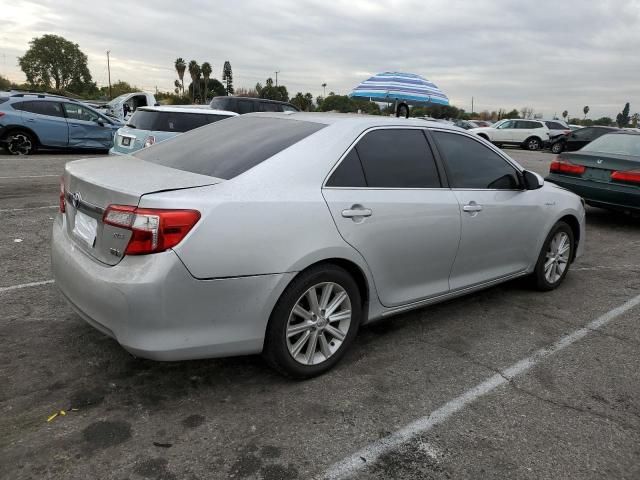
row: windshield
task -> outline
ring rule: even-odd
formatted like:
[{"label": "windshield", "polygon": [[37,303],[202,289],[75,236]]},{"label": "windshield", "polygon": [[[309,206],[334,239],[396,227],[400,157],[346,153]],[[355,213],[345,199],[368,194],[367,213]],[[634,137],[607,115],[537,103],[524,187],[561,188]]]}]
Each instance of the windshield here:
[{"label": "windshield", "polygon": [[113,99],[106,104],[106,105],[111,107],[122,101],[132,94],[126,93],[128,94],[123,94]]},{"label": "windshield", "polygon": [[582,151],[632,156],[640,156],[640,135],[630,134],[616,134],[607,134],[602,136],[588,144],[581,149]]},{"label": "windshield", "polygon": [[325,127],[324,124],[287,119],[249,116],[237,116],[184,134],[136,152],[134,156],[146,161],[177,169],[224,179],[230,179],[246,171]]}]

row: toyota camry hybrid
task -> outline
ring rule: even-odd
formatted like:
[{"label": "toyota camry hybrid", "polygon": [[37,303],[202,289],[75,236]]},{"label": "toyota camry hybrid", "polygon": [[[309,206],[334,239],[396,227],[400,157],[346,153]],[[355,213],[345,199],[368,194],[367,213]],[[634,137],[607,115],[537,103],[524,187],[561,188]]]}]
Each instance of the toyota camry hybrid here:
[{"label": "toyota camry hybrid", "polygon": [[352,343],[360,325],[527,275],[538,290],[553,290],[563,281],[574,259],[582,253],[585,237],[584,208],[580,197],[524,169],[488,142],[453,126],[416,120],[356,115],[294,113],[257,113],[225,119],[127,156],[79,160],[67,164],[61,181],[60,209],[53,226],[52,261],[55,282],[81,317],[135,355],[163,361],[261,353],[279,371],[296,379],[318,375],[335,365]]}]

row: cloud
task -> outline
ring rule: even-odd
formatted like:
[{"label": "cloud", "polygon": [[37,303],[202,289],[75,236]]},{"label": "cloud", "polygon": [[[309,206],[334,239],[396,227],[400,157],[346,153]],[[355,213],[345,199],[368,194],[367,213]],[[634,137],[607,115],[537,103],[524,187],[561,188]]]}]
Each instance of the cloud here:
[{"label": "cloud", "polygon": [[423,0],[419,1],[311,0],[237,0],[233,2],[210,2],[202,0],[127,2],[121,0],[93,3],[65,0],[30,2],[0,1],[0,9],[10,11],[0,28],[0,53],[8,58],[2,67],[11,78],[22,78],[14,58],[25,51],[32,37],[54,32],[78,43],[89,56],[91,72],[100,84],[107,83],[105,50],[111,50],[112,80],[122,79],[146,89],[173,89],[173,63],[176,57],[210,62],[219,78],[225,59],[232,62],[235,86],[250,87],[279,71],[278,82],[286,84],[292,94],[298,91],[322,94],[322,82],[328,83],[327,90],[345,94],[370,73],[391,70],[419,73],[439,85],[457,106],[468,109],[473,95],[477,110],[530,106],[548,116],[567,110],[577,115],[587,103],[591,108],[590,116],[614,116],[628,100],[634,111],[640,110],[640,87],[637,79],[640,61],[635,53],[636,33],[640,18],[640,1],[601,0],[597,2],[577,0],[523,2],[507,0]]}]

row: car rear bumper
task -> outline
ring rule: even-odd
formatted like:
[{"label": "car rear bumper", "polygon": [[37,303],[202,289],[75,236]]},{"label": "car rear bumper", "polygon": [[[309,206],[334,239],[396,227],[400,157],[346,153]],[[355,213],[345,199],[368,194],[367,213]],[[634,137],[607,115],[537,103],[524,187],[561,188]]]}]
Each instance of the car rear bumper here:
[{"label": "car rear bumper", "polygon": [[545,179],[571,191],[580,196],[590,205],[620,210],[629,210],[640,211],[640,188],[620,184],[600,182],[562,175],[551,174]]},{"label": "car rear bumper", "polygon": [[262,349],[267,324],[272,308],[294,273],[201,280],[193,278],[174,251],[141,256],[126,256],[117,266],[108,266],[97,261],[82,251],[68,235],[63,216],[58,214],[53,226],[52,249],[52,270],[57,286],[74,310],[87,322],[104,333],[114,338],[127,350],[139,357],[165,361],[259,353]]}]

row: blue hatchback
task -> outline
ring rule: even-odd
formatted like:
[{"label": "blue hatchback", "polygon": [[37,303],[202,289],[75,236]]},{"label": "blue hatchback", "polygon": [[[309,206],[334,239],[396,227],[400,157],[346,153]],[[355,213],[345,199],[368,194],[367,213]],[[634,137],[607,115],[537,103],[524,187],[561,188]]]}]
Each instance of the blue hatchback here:
[{"label": "blue hatchback", "polygon": [[31,154],[38,148],[48,149],[69,148],[107,150],[113,145],[114,133],[124,124],[118,120],[105,116],[94,109],[75,100],[55,95],[31,93],[14,93],[0,98],[0,142],[10,154],[19,155]]}]

